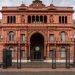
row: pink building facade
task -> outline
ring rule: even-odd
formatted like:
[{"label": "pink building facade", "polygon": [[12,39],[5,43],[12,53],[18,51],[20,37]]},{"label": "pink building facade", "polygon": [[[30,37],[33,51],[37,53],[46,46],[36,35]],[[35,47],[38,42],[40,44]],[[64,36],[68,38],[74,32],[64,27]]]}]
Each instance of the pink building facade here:
[{"label": "pink building facade", "polygon": [[3,48],[5,48],[5,46],[8,50],[12,50],[12,54],[13,62],[16,62],[16,52],[18,47],[21,47],[22,52],[22,62],[27,62],[34,61],[38,60],[46,62],[51,62],[51,53],[50,53],[53,48],[55,48],[57,52],[56,53],[56,61],[59,62],[65,62],[65,52],[66,48],[69,48],[70,50],[70,61],[73,62],[74,54],[74,40],[73,36],[75,35],[75,28],[73,24],[73,19],[72,19],[74,11],[72,7],[59,7],[55,6],[52,4],[49,6],[45,6],[42,1],[38,0],[34,0],[31,5],[27,6],[26,7],[23,3],[21,6],[11,7],[2,7],[1,14],[2,12],[2,22],[0,26],[0,59],[2,62],[3,52]]}]

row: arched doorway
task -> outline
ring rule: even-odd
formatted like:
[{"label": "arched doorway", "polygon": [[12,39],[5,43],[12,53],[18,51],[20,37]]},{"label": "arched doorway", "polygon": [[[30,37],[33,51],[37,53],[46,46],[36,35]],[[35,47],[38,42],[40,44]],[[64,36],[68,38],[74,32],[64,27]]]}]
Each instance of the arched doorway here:
[{"label": "arched doorway", "polygon": [[39,60],[43,60],[44,54],[44,38],[40,33],[36,33],[32,35],[30,39],[30,44],[31,42],[30,49],[30,56],[32,61]]}]

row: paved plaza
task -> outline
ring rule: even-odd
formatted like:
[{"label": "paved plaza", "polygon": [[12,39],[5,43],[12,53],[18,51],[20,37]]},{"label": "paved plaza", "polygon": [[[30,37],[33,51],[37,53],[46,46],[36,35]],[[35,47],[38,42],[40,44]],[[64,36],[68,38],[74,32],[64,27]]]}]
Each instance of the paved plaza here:
[{"label": "paved plaza", "polygon": [[0,75],[75,75],[75,68],[65,69],[67,68],[58,68],[54,69],[50,68],[23,68],[19,69],[15,68],[8,68],[6,69],[0,68]]},{"label": "paved plaza", "polygon": [[75,75],[75,72],[1,72],[0,75]]},{"label": "paved plaza", "polygon": [[58,68],[54,69],[50,68],[24,68],[20,69],[14,68],[8,68],[6,69],[0,68],[0,72],[75,72],[75,68],[68,69],[64,68]]}]

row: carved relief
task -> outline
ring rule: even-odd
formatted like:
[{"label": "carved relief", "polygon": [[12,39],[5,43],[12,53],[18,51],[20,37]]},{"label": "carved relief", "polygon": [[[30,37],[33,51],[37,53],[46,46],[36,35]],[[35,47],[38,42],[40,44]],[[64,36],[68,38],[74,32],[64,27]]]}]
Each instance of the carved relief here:
[{"label": "carved relief", "polygon": [[43,1],[37,0],[33,1],[33,3],[29,6],[32,7],[36,7],[34,8],[39,7],[45,7],[45,5],[41,2]]},{"label": "carved relief", "polygon": [[25,18],[23,14],[21,17],[21,23],[24,24],[25,22]]},{"label": "carved relief", "polygon": [[54,23],[54,16],[52,15],[50,15],[50,23]]}]

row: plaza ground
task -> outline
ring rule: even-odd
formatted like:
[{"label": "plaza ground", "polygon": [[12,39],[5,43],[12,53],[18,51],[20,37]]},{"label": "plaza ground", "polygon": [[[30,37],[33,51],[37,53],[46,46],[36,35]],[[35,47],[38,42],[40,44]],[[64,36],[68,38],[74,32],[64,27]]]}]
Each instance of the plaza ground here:
[{"label": "plaza ground", "polygon": [[0,72],[0,75],[75,75],[75,72]]},{"label": "plaza ground", "polygon": [[24,68],[20,69],[14,68],[8,68],[6,69],[0,68],[0,72],[75,72],[75,68],[65,69],[67,68],[58,68],[54,69],[50,68],[40,68],[42,69],[38,68]]}]

